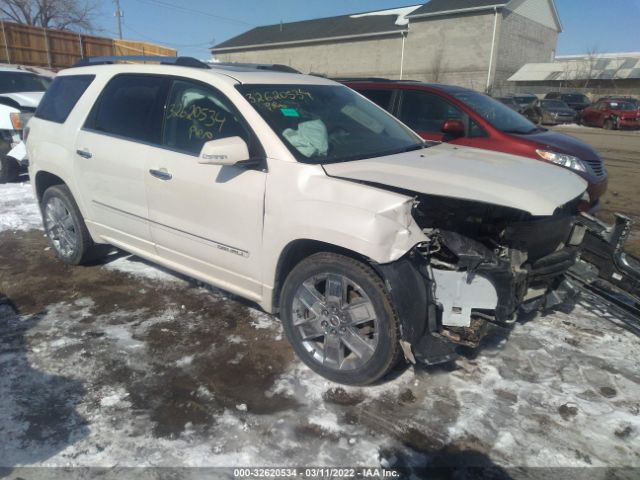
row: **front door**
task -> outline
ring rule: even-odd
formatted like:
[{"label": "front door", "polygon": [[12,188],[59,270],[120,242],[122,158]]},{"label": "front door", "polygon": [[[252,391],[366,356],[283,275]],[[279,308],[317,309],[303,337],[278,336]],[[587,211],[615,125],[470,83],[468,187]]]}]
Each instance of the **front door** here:
[{"label": "front door", "polygon": [[199,164],[198,159],[203,144],[209,140],[239,136],[255,148],[251,133],[229,100],[212,86],[195,81],[175,78],[172,82],[165,107],[161,143],[164,148],[148,159],[146,165],[146,182],[151,232],[158,254],[170,264],[174,263],[193,276],[257,300],[261,294],[259,259],[262,245],[263,207],[266,177],[267,173],[261,169]]}]

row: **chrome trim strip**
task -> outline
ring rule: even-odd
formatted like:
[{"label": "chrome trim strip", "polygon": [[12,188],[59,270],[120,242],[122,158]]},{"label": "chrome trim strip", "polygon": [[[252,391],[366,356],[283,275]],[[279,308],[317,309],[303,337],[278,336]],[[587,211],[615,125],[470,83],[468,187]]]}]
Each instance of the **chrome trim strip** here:
[{"label": "chrome trim strip", "polygon": [[197,235],[157,222],[151,220],[140,216],[103,203],[92,199],[92,203],[98,206],[130,216],[173,231],[177,232],[214,245],[220,250],[246,258],[250,256],[250,252],[228,245]]}]

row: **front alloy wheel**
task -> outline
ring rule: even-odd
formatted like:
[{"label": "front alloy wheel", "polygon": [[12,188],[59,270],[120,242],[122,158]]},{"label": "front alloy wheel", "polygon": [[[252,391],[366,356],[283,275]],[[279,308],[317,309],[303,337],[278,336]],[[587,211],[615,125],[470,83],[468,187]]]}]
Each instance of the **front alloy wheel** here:
[{"label": "front alloy wheel", "polygon": [[361,367],[369,361],[375,352],[378,340],[378,322],[373,304],[361,286],[345,276],[334,273],[323,273],[309,278],[298,288],[294,296],[293,307],[294,316],[293,323],[304,347],[312,358],[321,365],[340,371],[352,370]]},{"label": "front alloy wheel", "polygon": [[400,354],[398,321],[389,295],[382,280],[369,265],[343,255],[322,252],[311,256],[300,262],[288,275],[282,289],[280,303],[280,314],[285,332],[292,346],[302,361],[314,371],[335,382],[356,385],[370,384],[385,375],[397,362]]},{"label": "front alloy wheel", "polygon": [[48,199],[44,207],[44,221],[46,232],[56,253],[63,258],[69,258],[73,256],[77,250],[78,240],[77,228],[70,211],[64,204],[60,198],[54,196]]}]

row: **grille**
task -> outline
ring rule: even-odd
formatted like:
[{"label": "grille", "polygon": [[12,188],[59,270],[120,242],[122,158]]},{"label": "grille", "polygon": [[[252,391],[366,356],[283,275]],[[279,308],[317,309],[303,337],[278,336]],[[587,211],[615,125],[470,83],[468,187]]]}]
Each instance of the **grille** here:
[{"label": "grille", "polygon": [[591,160],[584,160],[591,168],[595,174],[596,176],[600,177],[604,176],[605,172],[604,166],[602,160],[598,159],[593,159]]}]

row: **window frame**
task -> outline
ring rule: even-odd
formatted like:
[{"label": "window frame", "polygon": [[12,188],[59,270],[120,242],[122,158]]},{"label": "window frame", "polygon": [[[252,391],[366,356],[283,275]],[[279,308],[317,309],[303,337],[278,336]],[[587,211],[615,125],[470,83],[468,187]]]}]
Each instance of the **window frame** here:
[{"label": "window frame", "polygon": [[[109,78],[99,94],[86,117],[81,130],[90,132],[140,144],[198,158],[200,153],[197,154],[163,144],[164,138],[165,113],[169,99],[169,94],[175,81],[186,81],[210,89],[231,107],[231,111],[238,117],[239,121],[249,136],[248,147],[250,155],[250,160],[260,160],[262,170],[266,168],[266,153],[258,137],[254,131],[231,99],[217,88],[209,83],[188,77],[174,75],[142,73],[132,72],[134,73],[119,73]],[[160,108],[161,121],[159,123],[159,143],[150,142],[126,136],[102,131],[87,125],[94,121],[100,104],[103,100],[108,86],[117,78],[122,76],[134,76],[161,77],[164,81],[161,92],[154,109]]]}]

